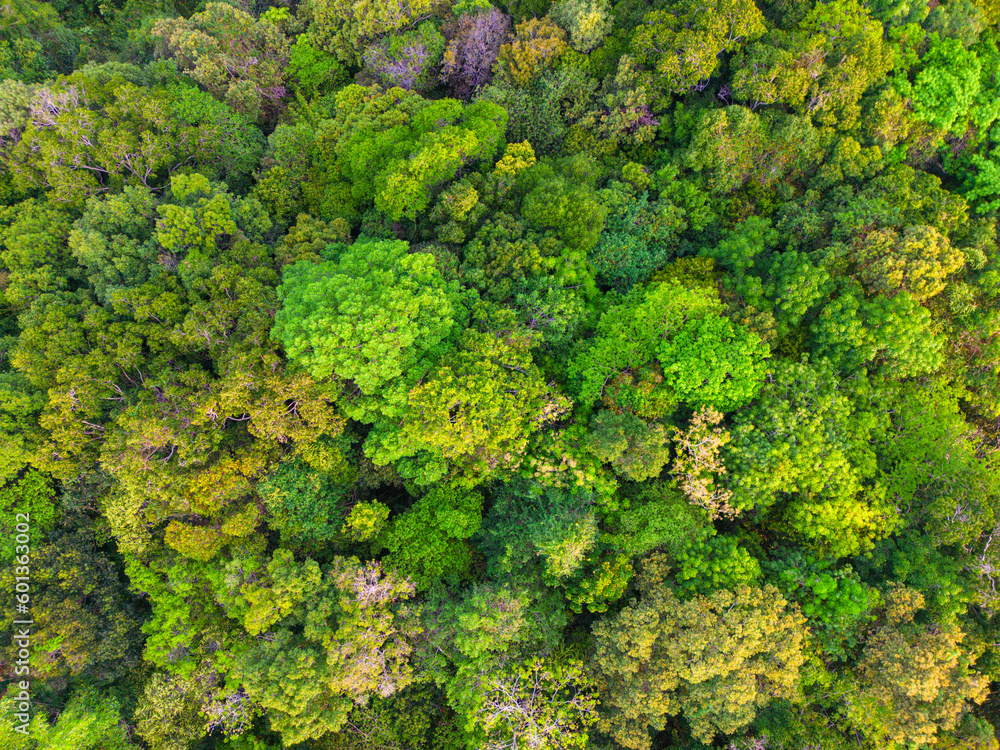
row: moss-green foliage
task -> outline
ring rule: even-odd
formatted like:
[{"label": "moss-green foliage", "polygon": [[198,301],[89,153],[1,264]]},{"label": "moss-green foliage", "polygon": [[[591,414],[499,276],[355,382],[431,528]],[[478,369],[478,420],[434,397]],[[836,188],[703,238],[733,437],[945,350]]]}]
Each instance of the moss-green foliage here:
[{"label": "moss-green foliage", "polygon": [[329,540],[340,531],[344,488],[333,483],[329,478],[303,464],[301,458],[281,463],[257,489],[272,515],[271,525],[279,530],[284,538],[305,540],[317,543]]},{"label": "moss-green foliage", "polygon": [[380,537],[381,542],[389,551],[385,565],[397,569],[422,590],[440,578],[457,579],[467,574],[471,565],[471,549],[464,542],[479,529],[482,510],[482,497],[477,493],[442,487],[436,488],[415,502],[411,508],[391,522]]}]

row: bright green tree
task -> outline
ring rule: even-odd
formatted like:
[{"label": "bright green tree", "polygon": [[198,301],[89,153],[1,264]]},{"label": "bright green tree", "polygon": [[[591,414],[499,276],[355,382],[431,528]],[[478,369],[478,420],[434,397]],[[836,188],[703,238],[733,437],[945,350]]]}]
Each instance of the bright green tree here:
[{"label": "bright green tree", "polygon": [[876,456],[869,441],[885,428],[880,416],[867,401],[873,395],[866,381],[840,382],[825,360],[815,365],[780,361],[754,405],[735,416],[731,440],[722,451],[727,470],[726,485],[733,494],[730,502],[738,511],[756,507],[758,512],[774,507],[770,523],[781,523],[825,551],[841,557],[867,548],[895,527],[896,513],[879,486],[871,484],[876,472]]},{"label": "bright green tree", "polygon": [[303,262],[287,267],[279,293],[283,305],[276,315],[272,336],[281,343],[290,357],[318,379],[333,376],[353,381],[365,395],[376,395],[402,376],[414,381],[447,346],[456,319],[460,317],[460,296],[456,283],[446,283],[428,253],[409,253],[407,242],[365,242],[354,243],[336,262]]},{"label": "bright green tree", "polygon": [[738,407],[754,396],[763,377],[767,348],[755,334],[721,316],[721,304],[714,293],[700,288],[685,288],[674,282],[663,282],[632,292],[618,305],[605,312],[598,324],[595,338],[580,348],[569,367],[569,374],[580,382],[579,393],[587,401],[603,397],[609,383],[618,376],[637,372],[653,364],[659,368],[658,382],[653,387],[667,405],[713,406],[727,411]]},{"label": "bright green tree", "polygon": [[383,561],[387,568],[395,569],[414,582],[418,589],[424,589],[444,576],[448,581],[467,574],[472,562],[472,550],[465,541],[479,530],[482,513],[482,496],[477,493],[445,487],[435,487],[426,495],[418,499],[411,508],[393,520],[380,537],[381,544],[389,550],[389,554]]}]

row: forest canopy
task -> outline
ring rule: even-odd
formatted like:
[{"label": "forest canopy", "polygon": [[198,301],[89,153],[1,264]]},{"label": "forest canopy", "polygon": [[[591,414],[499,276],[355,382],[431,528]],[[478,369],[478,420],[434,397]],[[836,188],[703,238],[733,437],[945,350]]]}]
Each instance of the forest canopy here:
[{"label": "forest canopy", "polygon": [[0,7],[0,573],[7,599],[0,611],[0,750],[1000,750],[1000,245],[1000,3],[981,0],[7,0]]}]

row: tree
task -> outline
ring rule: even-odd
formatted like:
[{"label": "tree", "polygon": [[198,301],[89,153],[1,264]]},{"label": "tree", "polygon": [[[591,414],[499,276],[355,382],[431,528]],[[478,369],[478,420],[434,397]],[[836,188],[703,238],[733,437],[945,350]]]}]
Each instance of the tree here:
[{"label": "tree", "polygon": [[703,110],[698,117],[690,143],[684,156],[684,166],[705,174],[709,179],[709,184],[715,192],[726,193],[752,181],[764,186],[774,185],[789,173],[802,170],[814,161],[818,151],[818,135],[808,118],[769,111],[759,115],[745,107],[735,105],[723,108]]},{"label": "tree", "polygon": [[850,372],[856,372],[865,365],[903,377],[935,372],[940,368],[944,340],[932,330],[930,312],[916,302],[908,292],[903,291],[888,299],[880,294],[873,300],[860,300],[852,294],[846,294],[829,302],[810,326],[813,351]]},{"label": "tree", "polygon": [[314,45],[310,34],[306,32],[298,35],[289,52],[287,71],[290,79],[300,92],[308,98],[332,92],[347,79],[346,71],[337,58]]},{"label": "tree", "polygon": [[476,102],[466,107],[456,99],[428,100],[397,87],[383,91],[378,87],[365,88],[352,83],[333,96],[333,117],[278,126],[270,138],[270,149],[264,162],[263,189],[287,215],[301,206],[319,218],[356,221],[373,205],[391,220],[412,219],[430,207],[435,194],[455,177],[461,168],[492,161],[500,147],[507,118],[505,111],[490,102]]},{"label": "tree", "polygon": [[[138,663],[141,657],[141,637],[139,631],[141,608],[122,583],[115,565],[97,546],[91,530],[85,527],[73,532],[61,530],[42,545],[30,548],[31,593],[32,676],[54,682],[84,675],[99,684],[113,682]],[[4,646],[12,648],[11,639],[17,631],[13,619],[25,619],[13,611],[3,619],[8,634]],[[15,566],[10,565],[3,582],[13,591]]]},{"label": "tree", "polygon": [[66,290],[80,278],[66,245],[66,240],[72,221],[72,214],[54,202],[29,200],[2,210],[0,221],[0,262],[6,270],[6,284],[3,290],[3,299],[14,311],[24,311],[43,294]]},{"label": "tree", "polygon": [[604,194],[611,205],[610,214],[598,244],[587,254],[595,268],[597,281],[622,291],[627,291],[635,284],[649,278],[670,256],[677,240],[677,234],[685,228],[680,212],[674,205],[657,201],[650,204],[646,193],[634,196],[624,191],[605,189]]},{"label": "tree", "polygon": [[668,482],[648,482],[628,488],[622,488],[620,505],[608,518],[605,524],[607,531],[604,538],[607,545],[632,559],[642,556],[656,549],[672,559],[678,556],[692,540],[700,535],[707,521],[707,515],[687,501],[683,494]]},{"label": "tree", "polygon": [[254,631],[271,630],[272,637],[261,639],[236,659],[230,676],[240,682],[251,697],[267,710],[273,728],[282,734],[284,744],[294,744],[339,729],[347,719],[353,704],[364,705],[374,694],[386,698],[410,684],[414,676],[408,660],[414,638],[419,632],[413,612],[405,602],[415,593],[412,583],[393,572],[384,573],[377,562],[363,564],[356,558],[336,557],[322,575],[313,561],[303,569],[286,553],[277,553],[269,568],[272,580],[288,581],[283,590],[269,591],[267,579],[242,586],[241,592],[244,602],[261,602],[266,619],[255,622]]},{"label": "tree", "polygon": [[584,113],[590,104],[596,83],[580,68],[573,66],[547,68],[524,85],[517,85],[501,76],[494,78],[492,83],[481,88],[477,98],[501,105],[509,114],[507,136],[509,142],[528,141],[538,154],[552,154],[561,152],[574,121]]},{"label": "tree", "polygon": [[666,717],[684,713],[696,739],[708,743],[718,733],[734,733],[752,722],[757,710],[774,698],[797,699],[801,677],[799,671],[803,664],[804,619],[770,584],[762,589],[742,585],[731,591],[723,589],[682,602],[662,582],[663,562],[654,555],[648,559],[639,585],[643,595],[620,612],[595,624],[593,667],[602,707],[597,727],[625,747],[643,750],[651,746],[648,728],[663,729]]},{"label": "tree", "polygon": [[863,583],[851,565],[847,563],[838,563],[827,558],[804,555],[797,550],[782,550],[776,558],[763,564],[769,582],[774,583],[791,602],[799,605],[811,631],[810,640],[818,645],[827,657],[847,658],[861,640],[864,628],[875,618],[874,610],[880,602],[879,592]]},{"label": "tree", "polygon": [[[891,424],[878,448],[880,478],[886,487],[887,499],[908,510],[905,519],[908,525],[919,529],[935,547],[950,545],[973,548],[979,539],[985,545],[997,516],[998,485],[990,456],[981,454],[971,426],[959,406],[962,392],[939,378],[903,385],[895,396]],[[990,600],[989,577],[984,577],[982,591]],[[987,556],[984,552],[979,562],[985,563]]]},{"label": "tree", "polygon": [[712,518],[737,515],[738,511],[728,503],[733,493],[722,485],[721,478],[726,472],[726,468],[720,458],[719,452],[732,438],[728,430],[716,426],[722,421],[723,415],[714,409],[702,407],[695,412],[687,429],[674,428],[675,456],[670,471],[677,481],[679,488],[691,503],[706,510]]},{"label": "tree", "polygon": [[568,411],[570,401],[548,385],[524,348],[499,336],[468,331],[459,349],[442,360],[408,395],[398,423],[378,422],[365,443],[365,452],[379,466],[393,461],[400,472],[421,486],[446,478],[457,486],[471,487],[491,477],[515,469],[522,462],[530,434]]},{"label": "tree", "polygon": [[896,526],[896,511],[884,498],[882,488],[869,484],[876,474],[876,457],[869,441],[884,428],[883,420],[868,402],[872,391],[865,380],[839,380],[825,360],[813,365],[783,361],[776,363],[773,376],[765,383],[755,404],[735,416],[730,441],[722,450],[728,472],[727,487],[733,493],[731,504],[739,511],[753,507],[760,513],[773,506],[788,528],[836,557],[866,549]]},{"label": "tree", "polygon": [[743,42],[759,38],[766,30],[762,14],[752,0],[712,0],[691,5],[670,4],[667,9],[649,11],[636,29],[631,44],[631,49],[639,62],[653,67],[647,78],[654,90],[675,93],[685,93],[695,84],[711,76],[718,66],[718,57],[723,51],[730,52],[738,50]]},{"label": "tree", "polygon": [[558,0],[552,7],[549,14],[552,19],[568,32],[573,48],[579,52],[585,53],[598,46],[612,29],[613,21],[607,0]]},{"label": "tree", "polygon": [[71,72],[81,43],[80,35],[62,22],[59,11],[49,4],[31,0],[20,0],[6,11],[0,25],[0,78],[25,81],[30,83],[44,80],[58,74]]},{"label": "tree", "polygon": [[271,526],[279,529],[284,539],[300,539],[319,543],[330,540],[340,531],[345,490],[331,481],[329,476],[311,469],[299,459],[282,462],[256,489],[272,514]]},{"label": "tree", "polygon": [[453,39],[449,42],[442,59],[441,76],[456,95],[466,98],[479,87],[489,82],[492,76],[493,65],[509,31],[510,18],[491,6],[481,12],[464,14],[458,20],[458,29]]},{"label": "tree", "polygon": [[[82,685],[73,691],[55,722],[50,726],[40,710],[31,721],[29,737],[15,733],[14,727],[9,722],[0,732],[0,747],[21,750],[69,750],[74,747],[80,750],[126,750],[135,746],[129,741],[121,714],[120,701],[111,695],[101,695],[94,686]],[[17,689],[17,682],[11,682],[2,704],[12,703]],[[17,713],[11,704],[9,714]]]},{"label": "tree", "polygon": [[381,543],[390,553],[383,561],[387,568],[397,570],[414,583],[418,590],[426,588],[443,577],[450,580],[466,575],[472,563],[472,551],[465,541],[479,530],[483,500],[481,494],[445,487],[435,487],[426,495],[418,499],[409,510],[394,519],[379,537]]},{"label": "tree", "polygon": [[158,672],[153,674],[145,686],[135,713],[136,728],[137,734],[156,750],[183,750],[205,734],[204,719],[200,714],[201,699],[205,689],[202,683],[203,676],[192,678],[183,678],[164,672]]},{"label": "tree", "polygon": [[902,88],[904,94],[909,94],[913,103],[913,116],[942,131],[954,130],[964,132],[967,119],[975,104],[980,91],[981,64],[976,54],[967,49],[956,39],[943,39],[934,44],[921,62],[921,68],[912,86],[904,84]]},{"label": "tree", "polygon": [[968,702],[979,703],[986,699],[988,679],[972,670],[972,656],[960,646],[967,636],[960,628],[919,624],[913,620],[915,611],[924,605],[924,597],[919,592],[898,586],[886,594],[886,620],[870,634],[858,667],[858,692],[848,701],[846,712],[851,722],[882,745],[893,748],[932,743],[944,731],[955,729],[969,707]]},{"label": "tree", "polygon": [[544,69],[552,66],[566,48],[566,33],[547,16],[543,18],[532,18],[516,25],[512,40],[500,47],[494,70],[517,86],[524,86],[541,73]]},{"label": "tree", "polygon": [[127,186],[121,194],[110,196],[103,200],[97,197],[88,198],[83,216],[75,222],[69,236],[69,248],[77,262],[84,270],[97,298],[108,306],[118,291],[140,285],[155,278],[166,269],[158,263],[159,257],[154,236],[153,219],[158,202],[157,197],[144,187]]},{"label": "tree", "polygon": [[150,188],[164,186],[171,171],[190,161],[206,167],[211,173],[239,182],[256,166],[263,148],[263,136],[244,119],[196,89],[181,87],[143,89],[118,77],[102,82],[77,72],[70,77],[38,89],[30,107],[33,115],[10,154],[9,167],[18,185],[49,188],[57,199],[77,205],[90,196],[119,189],[125,184],[135,184]]},{"label": "tree", "polygon": [[620,414],[603,409],[591,421],[591,428],[587,441],[588,448],[603,461],[611,463],[617,472],[634,481],[641,481],[658,476],[663,467],[669,459],[669,450],[666,431],[662,425],[648,424],[634,415],[626,413]]},{"label": "tree", "polygon": [[811,81],[804,108],[820,123],[846,130],[856,124],[861,113],[859,101],[867,89],[885,76],[893,67],[895,55],[894,50],[887,40],[882,24],[874,18],[869,10],[856,0],[838,0],[813,8],[803,18],[796,33],[789,37],[797,64],[807,70]]},{"label": "tree", "polygon": [[460,319],[461,303],[457,284],[445,282],[428,253],[409,253],[407,242],[368,242],[354,243],[337,261],[303,262],[285,268],[279,295],[282,305],[275,318],[272,336],[281,343],[290,357],[317,378],[336,377],[352,380],[364,395],[378,395],[393,382],[405,377],[408,382],[415,381],[446,348],[456,319]]},{"label": "tree", "polygon": [[[736,408],[754,396],[763,376],[767,348],[754,334],[719,315],[721,305],[714,293],[698,288],[684,288],[675,282],[669,281],[634,290],[618,305],[605,312],[598,323],[595,338],[581,347],[569,366],[569,374],[580,383],[578,393],[587,401],[602,397],[612,380],[621,375],[639,374],[644,367],[655,365],[659,368],[658,379],[652,387],[652,395],[659,394],[668,409],[679,403],[694,406],[713,406],[725,410]],[[628,386],[638,391],[643,386]]]},{"label": "tree", "polygon": [[[337,119],[332,123],[339,132],[335,147],[341,172],[349,183],[352,196],[361,203],[373,201],[376,207],[394,221],[406,217],[412,219],[429,207],[434,189],[455,178],[459,169],[468,162],[492,161],[501,143],[507,118],[504,110],[489,102],[476,102],[465,107],[458,101],[449,99],[426,101],[395,87],[380,95],[355,85],[349,86],[337,93]],[[394,106],[403,100],[408,117],[400,118]]]},{"label": "tree", "polygon": [[867,235],[856,247],[853,254],[863,282],[870,293],[881,293],[889,298],[901,290],[908,291],[915,301],[923,302],[941,292],[945,287],[947,277],[965,268],[965,258],[960,249],[952,247],[948,237],[930,226],[907,226],[902,233],[889,229],[878,230]]},{"label": "tree", "polygon": [[432,86],[432,71],[436,68],[446,44],[445,39],[432,22],[423,22],[415,29],[402,34],[392,35],[369,47],[364,54],[365,67],[376,75],[388,87],[397,86],[407,90],[426,90]]},{"label": "tree", "polygon": [[479,548],[486,554],[491,574],[498,578],[541,567],[543,578],[548,585],[563,585],[582,571],[588,555],[593,552],[598,540],[597,518],[594,507],[594,497],[588,492],[549,487],[530,480],[515,479],[495,493],[492,507],[483,524],[483,530],[479,537]]},{"label": "tree", "polygon": [[336,55],[346,65],[359,65],[365,48],[378,39],[420,22],[431,15],[433,4],[430,0],[396,0],[386,3],[375,0],[310,0],[307,7],[312,22],[309,33],[316,45]]},{"label": "tree", "polygon": [[657,135],[660,120],[653,116],[650,91],[631,56],[622,54],[614,75],[608,75],[601,84],[597,94],[596,108],[587,113],[577,124],[582,129],[589,131],[594,141],[586,146],[589,151],[600,154],[611,154],[616,148],[627,147],[637,148],[654,140]]},{"label": "tree", "polygon": [[491,663],[476,676],[469,670],[460,670],[459,678],[476,683],[477,687],[469,698],[470,705],[460,707],[466,716],[467,743],[491,750],[526,747],[542,750],[560,750],[585,747],[588,739],[587,729],[596,719],[597,698],[593,695],[591,682],[580,661],[554,655],[546,658],[534,657],[521,662],[508,658]]},{"label": "tree", "polygon": [[246,12],[227,3],[209,2],[204,11],[185,18],[159,20],[153,27],[152,35],[160,41],[160,55],[174,55],[181,69],[186,71],[212,94],[252,121],[275,113],[285,93],[284,81],[285,67],[289,58],[288,40],[277,26],[264,16],[258,20]]}]

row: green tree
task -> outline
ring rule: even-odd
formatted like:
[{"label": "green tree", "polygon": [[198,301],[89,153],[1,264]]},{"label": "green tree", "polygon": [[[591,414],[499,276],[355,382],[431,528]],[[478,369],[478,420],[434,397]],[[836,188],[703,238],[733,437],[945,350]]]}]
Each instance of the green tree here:
[{"label": "green tree", "polygon": [[[26,737],[15,732],[10,723],[1,730],[0,746],[14,750],[67,750],[74,748],[81,750],[126,750],[132,746],[124,727],[119,701],[112,695],[103,695],[93,686],[83,685],[73,691],[54,724],[48,725],[41,711],[37,713],[30,726],[30,734]],[[11,699],[17,690],[15,681],[8,689],[7,694]]]},{"label": "green tree", "polygon": [[363,51],[373,41],[415,24],[431,15],[433,4],[430,0],[409,0],[403,3],[386,5],[375,0],[310,0],[306,5],[307,17],[312,20],[309,31],[314,44],[336,55],[345,65],[359,65]]},{"label": "green tree", "polygon": [[[61,530],[45,543],[30,549],[32,642],[33,653],[31,667],[33,677],[55,682],[85,676],[98,684],[113,682],[138,663],[141,655],[141,637],[139,631],[141,608],[122,583],[117,566],[97,546],[91,529],[84,527],[71,533]],[[9,649],[17,626],[11,622],[19,616],[13,612],[3,618],[7,633],[4,646]],[[3,582],[13,591],[15,566],[10,565]]]},{"label": "green tree", "polygon": [[54,202],[29,200],[0,210],[0,262],[6,272],[6,283],[1,297],[10,307],[19,312],[25,310],[43,294],[67,290],[79,280],[79,273],[66,246],[66,240],[73,218],[72,214]]},{"label": "green tree", "polygon": [[121,194],[109,196],[105,199],[94,197],[88,199],[84,213],[74,224],[69,236],[69,248],[77,262],[84,270],[97,298],[105,305],[110,305],[115,292],[148,282],[165,270],[160,264],[154,234],[153,218],[159,200],[144,187],[127,186]]},{"label": "green tree", "polygon": [[902,84],[902,92],[909,95],[913,103],[913,116],[942,131],[964,131],[967,119],[980,92],[981,63],[975,53],[967,49],[956,39],[945,39],[934,44],[921,62],[921,69],[912,85]]},{"label": "green tree", "polygon": [[687,227],[678,208],[670,203],[648,201],[646,192],[636,197],[625,191],[609,189],[603,193],[615,201],[598,244],[589,251],[588,258],[595,268],[597,281],[622,291],[627,291],[635,284],[646,279],[662,266],[675,248],[677,235]]},{"label": "green tree", "polygon": [[552,19],[568,32],[573,48],[579,52],[585,53],[598,46],[612,29],[613,21],[609,2],[605,0],[558,0],[552,7],[549,14]]},{"label": "green tree", "polygon": [[588,448],[601,460],[612,464],[616,471],[625,477],[634,481],[641,481],[658,476],[669,459],[667,432],[661,424],[648,424],[634,415],[626,413],[619,414],[603,409],[592,420],[587,442]]},{"label": "green tree", "polygon": [[[435,190],[454,178],[465,164],[492,160],[500,147],[507,120],[505,110],[490,102],[476,102],[467,106],[456,100],[448,99],[428,101],[396,87],[381,93],[352,84],[336,94],[336,118],[320,125],[322,160],[328,160],[326,148],[332,147],[338,172],[347,181],[345,187],[360,207],[372,203],[392,220],[413,219],[429,207]],[[328,146],[324,141],[332,136],[335,141]]]},{"label": "green tree", "polygon": [[312,469],[297,458],[289,461],[284,461],[256,488],[272,515],[271,525],[279,530],[285,539],[301,539],[313,542],[328,541],[337,535],[341,526],[345,489],[331,481],[329,476]]},{"label": "green tree", "polygon": [[469,330],[458,350],[446,357],[416,386],[410,390],[398,421],[377,423],[365,444],[365,451],[378,466],[393,462],[400,472],[421,486],[446,478],[457,486],[474,486],[491,477],[513,470],[521,464],[531,434],[568,411],[571,402],[549,385],[522,345],[492,334],[482,334]]},{"label": "green tree", "polygon": [[181,87],[143,89],[116,76],[104,83],[79,73],[38,90],[31,105],[40,113],[23,130],[7,162],[17,184],[28,188],[41,187],[52,191],[55,197],[76,205],[89,196],[119,189],[126,184],[141,185],[148,188],[163,187],[170,172],[191,161],[203,166],[215,176],[240,182],[256,165],[263,147],[263,136],[244,119],[196,89]]},{"label": "green tree", "polygon": [[810,327],[813,351],[850,372],[855,372],[867,365],[899,377],[904,377],[936,372],[941,366],[944,341],[933,331],[930,312],[916,302],[908,292],[902,291],[890,299],[880,295],[872,300],[860,300],[852,294],[846,294],[827,303]]},{"label": "green tree", "polygon": [[881,600],[878,591],[865,585],[849,563],[837,564],[833,560],[803,554],[796,550],[785,550],[772,561],[764,563],[764,568],[770,582],[777,586],[790,601],[799,605],[809,624],[812,639],[826,655],[845,659],[860,642],[863,628],[875,618],[874,610]]},{"label": "green tree", "polygon": [[378,562],[364,564],[355,558],[336,558],[322,575],[314,561],[303,570],[287,555],[277,555],[269,568],[289,585],[278,591],[268,592],[266,579],[243,587],[242,596],[247,602],[261,601],[266,619],[255,623],[254,630],[267,628],[274,637],[259,640],[235,660],[230,676],[240,681],[249,695],[265,709],[273,727],[288,745],[338,730],[347,720],[353,704],[363,705],[375,694],[385,698],[411,684],[414,675],[408,660],[414,637],[420,632],[407,601],[415,592],[412,584],[392,571],[384,574]]},{"label": "green tree", "polygon": [[817,365],[780,361],[753,406],[735,415],[731,438],[722,453],[728,471],[727,486],[732,493],[732,506],[739,510],[755,508],[759,513],[773,507],[783,522],[772,517],[771,524],[781,523],[833,556],[849,555],[868,548],[895,527],[897,515],[879,486],[871,484],[876,472],[876,456],[869,441],[885,428],[882,419],[869,403],[873,391],[865,380],[841,381],[822,359]]},{"label": "green tree", "polygon": [[467,575],[472,563],[472,550],[465,541],[479,530],[482,513],[483,497],[477,493],[445,487],[436,487],[419,499],[406,512],[392,520],[380,537],[381,544],[390,551],[383,561],[387,568],[395,569],[414,582],[418,590],[426,588],[439,579],[451,580]]},{"label": "green tree", "polygon": [[654,90],[676,93],[685,93],[696,83],[711,76],[717,68],[719,53],[737,51],[744,42],[759,38],[766,30],[761,12],[752,1],[713,0],[692,5],[672,4],[666,9],[649,11],[635,30],[631,43],[631,48],[638,61],[653,67],[649,77]]},{"label": "green tree", "polygon": [[407,242],[368,242],[354,243],[337,261],[303,262],[286,267],[279,293],[282,305],[275,318],[272,336],[281,343],[290,357],[317,378],[334,376],[353,381],[364,395],[376,395],[401,378],[414,382],[448,346],[456,319],[460,319],[461,301],[457,284],[445,282],[429,253],[409,253]]},{"label": "green tree", "polygon": [[633,374],[653,364],[659,368],[658,382],[652,388],[669,408],[679,403],[694,406],[712,406],[725,410],[737,408],[754,396],[763,377],[767,348],[755,334],[721,316],[721,305],[714,293],[698,288],[685,288],[674,282],[662,282],[645,289],[635,289],[621,303],[605,312],[598,323],[595,338],[581,347],[569,366],[570,376],[580,382],[579,393],[587,402],[602,397],[611,379],[624,374]]},{"label": "green tree", "polygon": [[470,671],[459,670],[459,678],[476,687],[463,697],[469,704],[460,706],[460,710],[466,717],[466,743],[491,750],[519,746],[551,750],[586,747],[588,737],[587,729],[596,719],[597,698],[593,693],[592,683],[581,662],[554,654],[546,658],[533,657],[519,663],[512,659],[501,659],[499,663],[491,663],[477,675]]}]

